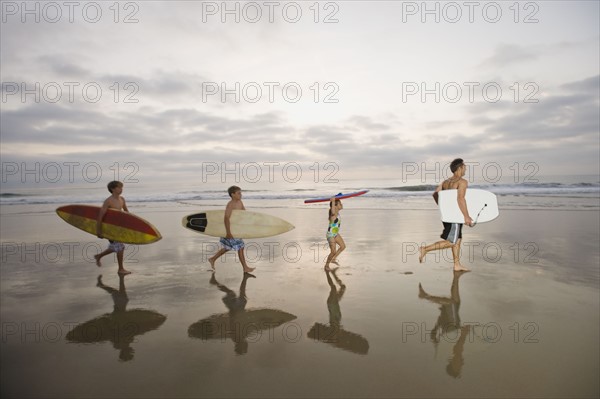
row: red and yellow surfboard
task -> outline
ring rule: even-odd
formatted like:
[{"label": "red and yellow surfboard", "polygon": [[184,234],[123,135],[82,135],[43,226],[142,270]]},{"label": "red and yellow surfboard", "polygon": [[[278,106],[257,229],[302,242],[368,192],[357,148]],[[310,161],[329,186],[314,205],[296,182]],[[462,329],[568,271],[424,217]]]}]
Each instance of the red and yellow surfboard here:
[{"label": "red and yellow surfboard", "polygon": [[[108,209],[103,219],[102,226],[103,237],[107,239],[129,244],[149,244],[160,240],[162,237],[158,230],[151,224],[142,218],[129,213],[112,209]],[[85,205],[66,205],[56,209],[58,216],[73,226],[91,234],[96,236],[96,225],[98,216],[101,208],[97,206]]]}]

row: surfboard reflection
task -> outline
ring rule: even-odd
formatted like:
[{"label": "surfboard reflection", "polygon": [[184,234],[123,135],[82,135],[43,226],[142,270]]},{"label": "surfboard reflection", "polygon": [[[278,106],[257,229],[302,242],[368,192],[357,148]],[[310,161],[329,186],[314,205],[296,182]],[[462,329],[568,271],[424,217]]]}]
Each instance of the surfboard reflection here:
[{"label": "surfboard reflection", "polygon": [[234,350],[236,354],[242,355],[248,352],[249,342],[257,342],[262,335],[263,330],[272,329],[294,320],[296,316],[280,310],[264,308],[254,309],[247,309],[246,285],[248,278],[255,276],[245,272],[239,290],[239,295],[224,285],[218,282],[213,272],[210,283],[226,294],[222,299],[229,312],[212,315],[193,324],[188,329],[188,336],[192,338],[198,338],[203,340],[214,339],[226,340],[228,338],[234,342]]},{"label": "surfboard reflection", "polygon": [[[465,342],[470,332],[470,325],[461,326],[459,311],[461,302],[459,292],[459,278],[465,273],[454,271],[450,297],[440,296],[434,296],[427,293],[420,283],[418,297],[440,305],[440,314],[433,329],[430,332],[430,338],[435,347],[436,355],[440,341],[445,336],[449,336],[447,341],[456,342],[453,347],[452,355],[448,360],[446,368],[446,373],[454,378],[459,378],[462,372],[462,368],[464,364],[463,352]],[[456,341],[457,331],[460,335]]]},{"label": "surfboard reflection", "polygon": [[[327,299],[327,305],[329,313],[329,325],[316,322],[306,335],[312,339],[327,343],[335,347],[358,354],[364,355],[368,353],[369,347],[368,341],[361,335],[347,331],[342,328],[341,321],[342,316],[341,309],[339,304],[346,290],[346,287],[336,274],[336,268],[330,271],[326,271],[327,280],[330,287],[330,293]],[[341,288],[338,289],[331,277],[332,275]]]},{"label": "surfboard reflection", "polygon": [[124,276],[120,275],[119,290],[102,283],[102,276],[98,276],[97,286],[111,294],[114,304],[113,313],[105,314],[77,326],[66,334],[67,341],[75,343],[98,343],[108,341],[112,343],[114,348],[119,350],[119,361],[131,361],[134,357],[134,350],[131,346],[135,337],[157,329],[164,323],[167,317],[155,311],[140,309],[127,310],[126,308],[129,300],[124,283]]}]

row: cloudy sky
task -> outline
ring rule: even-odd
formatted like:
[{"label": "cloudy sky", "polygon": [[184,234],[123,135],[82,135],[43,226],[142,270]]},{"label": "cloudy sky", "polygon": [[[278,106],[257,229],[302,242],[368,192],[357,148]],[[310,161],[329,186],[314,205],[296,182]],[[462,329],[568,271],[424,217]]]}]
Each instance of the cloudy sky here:
[{"label": "cloudy sky", "polygon": [[600,60],[599,7],[598,1],[450,2],[363,1],[303,2],[162,2],[158,1],[46,3],[2,1],[1,48],[2,108],[1,113],[1,150],[4,181],[6,168],[36,165],[96,162],[104,168],[133,162],[146,180],[196,177],[204,164],[295,163],[305,166],[335,162],[342,178],[396,177],[405,163],[429,165],[459,156],[482,165],[492,162],[507,168],[534,162],[539,174],[599,174],[599,122]]}]

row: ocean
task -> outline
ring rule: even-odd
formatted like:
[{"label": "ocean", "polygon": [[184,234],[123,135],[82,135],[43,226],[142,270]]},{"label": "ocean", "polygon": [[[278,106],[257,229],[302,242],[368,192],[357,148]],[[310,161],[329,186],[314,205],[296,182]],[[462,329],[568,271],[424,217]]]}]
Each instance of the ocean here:
[{"label": "ocean", "polygon": [[[246,204],[256,208],[287,207],[300,208],[319,205],[304,205],[304,199],[332,196],[339,193],[346,193],[368,189],[367,194],[352,201],[352,208],[375,209],[432,209],[436,207],[430,196],[437,185],[418,181],[386,179],[374,180],[340,180],[324,183],[316,183],[309,181],[279,184],[266,182],[255,183],[236,179],[215,182],[163,182],[150,184],[139,181],[125,182],[124,195],[130,208],[151,206],[223,206],[228,199],[227,188],[233,184],[243,188],[243,198]],[[497,195],[500,209],[545,209],[600,210],[600,177],[596,175],[578,175],[574,176],[556,176],[538,177],[535,182],[515,182],[508,179],[499,182],[479,181],[469,182],[469,187],[489,190]],[[100,204],[109,194],[104,184],[99,182],[56,186],[48,185],[39,187],[13,185],[9,187],[3,186],[0,192],[0,204],[5,212],[10,212],[12,205],[48,205],[48,208],[71,203]]]}]

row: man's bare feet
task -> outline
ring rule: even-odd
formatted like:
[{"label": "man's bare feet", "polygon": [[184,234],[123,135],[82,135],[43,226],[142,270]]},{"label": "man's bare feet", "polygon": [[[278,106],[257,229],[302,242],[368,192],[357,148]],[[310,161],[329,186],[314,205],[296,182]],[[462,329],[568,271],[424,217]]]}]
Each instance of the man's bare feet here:
[{"label": "man's bare feet", "polygon": [[467,272],[471,270],[467,268],[462,265],[463,264],[457,263],[459,264],[454,264],[454,271],[459,272]]},{"label": "man's bare feet", "polygon": [[122,275],[126,275],[131,274],[131,271],[129,271],[125,269],[120,269],[118,272],[118,274]]},{"label": "man's bare feet", "polygon": [[101,267],[102,266],[100,261],[100,257],[97,253],[97,255],[94,255],[94,257],[96,261],[96,265],[99,267]]},{"label": "man's bare feet", "polygon": [[424,247],[420,247],[419,249],[420,253],[419,259],[419,263],[423,263],[423,259],[426,253],[425,254],[425,249]]}]

